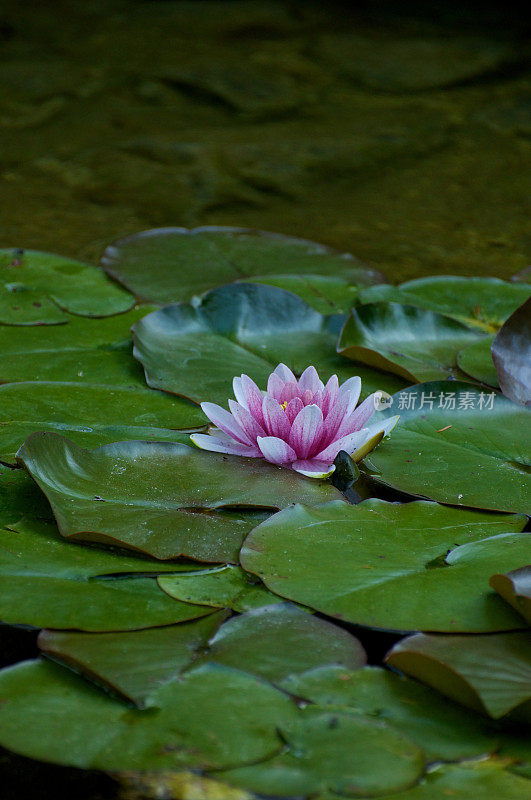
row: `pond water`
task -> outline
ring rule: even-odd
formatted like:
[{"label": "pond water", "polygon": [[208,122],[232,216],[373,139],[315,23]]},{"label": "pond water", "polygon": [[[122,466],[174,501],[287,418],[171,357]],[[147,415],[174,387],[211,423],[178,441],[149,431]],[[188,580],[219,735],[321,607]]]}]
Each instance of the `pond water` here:
[{"label": "pond water", "polygon": [[4,0],[0,14],[0,233],[3,245],[52,251],[97,262],[106,243],[128,233],[159,226],[238,225],[272,230],[316,240],[351,252],[398,281],[427,274],[494,275],[505,278],[524,268],[528,215],[524,200],[528,184],[525,166],[531,128],[520,18],[511,19],[504,4],[456,3],[407,3],[175,2],[139,0],[33,1]]}]

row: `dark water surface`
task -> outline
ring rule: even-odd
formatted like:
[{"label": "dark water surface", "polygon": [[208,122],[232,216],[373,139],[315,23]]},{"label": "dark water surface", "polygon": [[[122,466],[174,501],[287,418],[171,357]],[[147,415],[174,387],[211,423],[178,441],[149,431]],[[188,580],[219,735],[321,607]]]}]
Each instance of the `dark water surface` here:
[{"label": "dark water surface", "polygon": [[96,261],[107,243],[118,236],[154,226],[215,224],[252,226],[310,238],[348,251],[382,269],[393,280],[431,274],[489,274],[507,277],[526,266],[529,210],[526,206],[531,125],[523,18],[506,3],[360,3],[122,0],[3,0],[0,4],[0,236],[2,245],[44,249]]}]

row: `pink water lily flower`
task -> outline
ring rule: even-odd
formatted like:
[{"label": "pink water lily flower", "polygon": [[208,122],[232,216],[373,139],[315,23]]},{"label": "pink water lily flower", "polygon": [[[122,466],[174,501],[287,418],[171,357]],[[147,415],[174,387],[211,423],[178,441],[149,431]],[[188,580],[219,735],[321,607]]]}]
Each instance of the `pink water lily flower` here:
[{"label": "pink water lily flower", "polygon": [[236,400],[228,399],[229,411],[211,402],[202,402],[201,408],[214,425],[209,434],[193,434],[191,440],[202,449],[243,456],[262,458],[274,464],[291,469],[310,477],[323,478],[335,471],[333,463],[340,449],[355,457],[364,455],[392,430],[399,417],[394,417],[372,425],[367,424],[377,405],[381,392],[374,393],[357,406],[361,388],[360,377],[351,377],[340,386],[337,376],[333,375],[324,386],[313,366],[308,367],[298,380],[286,365],[280,363],[269,377],[265,394],[246,374],[233,378],[233,389]]}]

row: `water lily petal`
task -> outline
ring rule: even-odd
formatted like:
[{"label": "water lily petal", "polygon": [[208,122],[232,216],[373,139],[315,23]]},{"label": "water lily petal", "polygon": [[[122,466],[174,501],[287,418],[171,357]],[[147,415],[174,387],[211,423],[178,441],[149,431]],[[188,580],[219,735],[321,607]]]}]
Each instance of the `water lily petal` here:
[{"label": "water lily petal", "polygon": [[313,404],[306,406],[299,412],[292,425],[289,437],[289,442],[297,454],[298,459],[306,459],[310,454],[315,446],[320,442],[323,431],[323,417],[321,409],[317,405]]},{"label": "water lily petal", "polygon": [[320,479],[326,478],[335,471],[335,465],[315,459],[309,459],[307,460],[297,460],[291,464],[291,468],[301,474],[311,478]]},{"label": "water lily petal", "polygon": [[364,458],[379,444],[383,437],[388,435],[398,422],[399,414],[378,423],[369,426],[363,430],[367,432],[367,440],[354,451],[350,454],[354,461],[358,462]]},{"label": "water lily petal", "polygon": [[291,425],[298,414],[302,409],[304,407],[302,401],[299,397],[295,397],[287,403],[285,413]]},{"label": "water lily petal", "polygon": [[254,381],[253,381],[246,375],[242,373],[241,380],[241,384],[246,406],[251,414],[259,424],[263,426],[262,405],[263,395]]},{"label": "water lily petal", "polygon": [[377,391],[367,397],[350,416],[349,424],[351,425],[351,430],[359,430],[364,427],[375,411],[378,401],[381,396],[381,392]]},{"label": "water lily petal", "polygon": [[321,407],[325,418],[330,408],[336,399],[339,391],[339,381],[337,375],[333,374],[329,379],[324,388],[324,395]]},{"label": "water lily petal", "polygon": [[234,377],[233,382],[233,392],[237,402],[243,407],[248,409],[247,403],[245,397],[242,386],[242,377]]},{"label": "water lily petal", "polygon": [[256,447],[252,447],[241,444],[233,440],[232,444],[228,443],[210,435],[204,434],[193,434],[190,438],[195,445],[201,449],[241,456],[254,457],[259,457],[262,455],[260,450]]},{"label": "water lily petal", "polygon": [[337,439],[316,455],[315,458],[328,463],[333,462],[339,451],[343,450],[350,454],[360,448],[369,439],[372,434],[367,434],[367,429],[363,429]]},{"label": "water lily petal", "polygon": [[266,396],[263,401],[262,409],[266,432],[259,434],[261,436],[268,435],[286,440],[288,439],[291,428],[291,424],[284,410],[277,400],[271,397]]},{"label": "water lily petal", "polygon": [[346,413],[348,414],[352,413],[358,402],[361,390],[361,379],[357,376],[350,378],[339,387],[338,393],[338,397],[348,395],[349,401],[347,405]]},{"label": "water lily petal", "polygon": [[324,385],[320,379],[314,366],[310,366],[305,369],[298,381],[299,389],[303,392],[310,390],[312,395],[324,387]]},{"label": "water lily petal", "polygon": [[298,386],[296,382],[290,382],[285,384],[279,399],[281,403],[285,402],[289,402],[293,399],[299,396],[299,391]]},{"label": "water lily petal", "polygon": [[213,423],[223,431],[241,443],[248,445],[255,444],[240,426],[235,419],[229,412],[218,405],[208,402],[203,402],[201,405],[202,410]]},{"label": "water lily petal", "polygon": [[273,374],[277,375],[285,382],[296,382],[296,378],[294,374],[291,369],[287,367],[284,363],[280,363],[275,369]]},{"label": "water lily petal", "polygon": [[274,372],[268,377],[267,388],[267,395],[281,402],[281,398],[286,382],[279,376]]},{"label": "water lily petal", "polygon": [[260,437],[256,440],[262,454],[266,460],[272,463],[282,465],[286,465],[296,460],[297,456],[295,452],[288,443],[281,439],[276,437],[268,436],[270,437]]},{"label": "water lily petal", "polygon": [[230,398],[228,402],[231,413],[237,422],[249,438],[251,442],[255,442],[257,437],[265,435],[266,433],[264,429],[251,414],[248,410]]}]

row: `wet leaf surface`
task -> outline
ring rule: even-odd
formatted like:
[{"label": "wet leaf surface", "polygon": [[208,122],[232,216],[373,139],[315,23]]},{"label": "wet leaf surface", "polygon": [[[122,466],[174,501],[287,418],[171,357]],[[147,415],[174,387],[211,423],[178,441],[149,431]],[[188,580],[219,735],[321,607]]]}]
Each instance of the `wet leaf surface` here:
[{"label": "wet leaf surface", "polygon": [[505,282],[496,278],[468,277],[442,275],[438,276],[418,278],[395,287],[390,285],[370,287],[360,292],[359,299],[363,303],[387,301],[408,304],[450,316],[466,324],[488,333],[496,332],[516,308],[527,299],[531,290],[531,285]]},{"label": "wet leaf surface", "polygon": [[526,566],[511,571],[504,575],[500,574],[492,575],[489,582],[492,587],[525,618],[527,622],[531,625],[531,566]]},{"label": "wet leaf surface", "polygon": [[465,374],[482,383],[498,389],[498,378],[492,358],[491,350],[491,346],[494,336],[493,334],[484,336],[476,342],[467,346],[460,351],[457,356],[457,362],[458,366]]},{"label": "wet leaf surface", "polygon": [[158,583],[161,589],[170,596],[186,602],[223,608],[229,608],[240,613],[276,603],[283,600],[267,590],[261,582],[235,565],[226,564],[185,574],[159,578]]},{"label": "wet leaf surface", "polygon": [[56,255],[29,250],[0,250],[0,325],[52,325],[70,322],[70,314],[93,317],[104,317],[122,313],[132,308],[135,302],[132,295],[108,279],[101,270],[75,260]]},{"label": "wet leaf surface", "polygon": [[341,315],[322,315],[293,294],[274,287],[248,284],[234,284],[209,292],[199,303],[167,306],[147,316],[134,326],[135,355],[145,368],[147,381],[150,386],[181,395],[197,402],[210,401],[225,404],[232,393],[232,380],[235,375],[248,374],[261,388],[265,388],[268,376],[279,363],[283,362],[299,375],[312,363],[324,381],[335,372],[341,381],[357,374],[361,376],[363,397],[380,388],[392,393],[405,383],[401,379],[351,362],[335,353],[336,344],[344,319]]},{"label": "wet leaf surface", "polygon": [[495,718],[501,717],[531,699],[531,643],[528,632],[516,633],[506,633],[487,636],[438,636],[419,634],[404,639],[395,646],[387,657],[387,663],[431,686],[457,702]]},{"label": "wet leaf surface", "polygon": [[327,482],[304,478],[294,471],[274,466],[260,459],[250,459],[200,451],[195,448],[168,442],[120,442],[92,450],[86,450],[54,433],[36,433],[29,438],[19,452],[18,457],[49,499],[61,532],[65,537],[123,546],[163,559],[175,558],[181,555],[203,561],[236,561],[244,536],[271,511],[300,499],[314,504],[339,496],[339,492]]},{"label": "wet leaf surface", "polygon": [[162,228],[139,233],[114,243],[107,248],[102,259],[105,270],[144,301],[163,304],[188,300],[195,294],[200,294],[222,284],[255,276],[311,274],[343,279],[354,285],[369,285],[383,279],[381,273],[364,265],[349,254],[338,252],[317,243],[266,232],[241,228],[204,227],[191,230],[184,228]]},{"label": "wet leaf surface", "polygon": [[523,529],[526,519],[451,508],[421,501],[402,505],[378,500],[365,500],[356,507],[335,502],[312,508],[297,505],[274,515],[252,531],[243,546],[240,557],[243,568],[259,576],[271,591],[339,619],[360,625],[398,631],[425,630],[460,632],[516,630],[523,626],[522,619],[487,586],[494,565],[508,564],[506,568],[515,567],[529,550],[529,535],[508,532]]},{"label": "wet leaf surface", "polygon": [[529,454],[531,450],[531,414],[528,410],[499,394],[460,382],[431,382],[411,387],[394,396],[392,405],[385,415],[400,414],[400,419],[389,440],[382,443],[371,455],[367,467],[372,478],[398,490],[444,503],[511,512],[528,512],[530,508]]},{"label": "wet leaf surface", "polygon": [[352,310],[341,333],[337,347],[338,353],[373,367],[394,373],[409,381],[423,381],[462,376],[457,366],[457,351],[478,340],[477,332],[453,319],[434,312],[413,306],[382,302],[362,305]]}]

